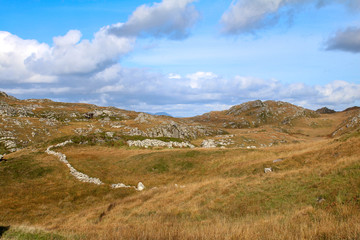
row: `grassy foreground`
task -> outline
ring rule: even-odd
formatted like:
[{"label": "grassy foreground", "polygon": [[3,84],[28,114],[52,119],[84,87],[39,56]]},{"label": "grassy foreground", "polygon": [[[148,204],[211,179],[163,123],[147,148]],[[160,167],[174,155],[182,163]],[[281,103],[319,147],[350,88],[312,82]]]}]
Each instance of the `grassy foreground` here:
[{"label": "grassy foreground", "polygon": [[[8,162],[0,162],[0,222],[2,239],[360,239],[360,139],[358,133],[335,140],[324,140],[315,142],[284,145],[260,149],[194,149],[148,150],[123,147],[86,146],[74,145],[57,149],[67,155],[69,161],[77,169],[93,177],[98,177],[106,183],[122,182],[133,185],[141,180],[147,188],[142,192],[136,192],[131,189],[111,189],[108,185],[100,186],[76,181],[69,173],[65,165],[52,156],[46,155],[44,149],[34,150],[23,150],[9,155]],[[272,167],[274,171],[265,175],[264,167]],[[275,158],[283,160],[274,163]]]}]

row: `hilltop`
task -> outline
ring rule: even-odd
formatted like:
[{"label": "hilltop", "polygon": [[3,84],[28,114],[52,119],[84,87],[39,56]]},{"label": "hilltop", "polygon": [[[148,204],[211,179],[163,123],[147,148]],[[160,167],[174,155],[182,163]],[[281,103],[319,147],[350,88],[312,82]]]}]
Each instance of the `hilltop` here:
[{"label": "hilltop", "polygon": [[[126,141],[130,138],[135,139],[158,138],[166,138],[178,141],[192,142],[195,146],[208,146],[255,147],[268,146],[274,144],[310,140],[316,137],[337,135],[354,130],[357,122],[353,119],[359,110],[357,108],[351,109],[331,115],[323,114],[284,102],[276,101],[253,101],[234,106],[224,111],[211,112],[191,118],[176,118],[165,115],[154,115],[125,110],[112,107],[101,107],[90,104],[56,102],[46,99],[34,99],[20,100],[1,92],[0,97],[0,115],[2,119],[0,126],[0,146],[3,153],[9,153],[30,146],[63,138],[68,138],[92,136],[93,143],[97,143]],[[355,127],[351,127],[346,121],[353,121]],[[222,140],[225,136],[226,140]]]},{"label": "hilltop", "polygon": [[0,155],[6,154],[0,160],[0,235],[4,239],[356,239],[360,238],[360,214],[360,159],[360,109],[355,107],[340,112],[314,111],[284,102],[257,100],[236,105],[225,111],[217,111],[190,118],[176,118],[163,115],[159,116],[109,107],[101,107],[89,104],[55,102],[47,99],[20,100],[0,92]]}]

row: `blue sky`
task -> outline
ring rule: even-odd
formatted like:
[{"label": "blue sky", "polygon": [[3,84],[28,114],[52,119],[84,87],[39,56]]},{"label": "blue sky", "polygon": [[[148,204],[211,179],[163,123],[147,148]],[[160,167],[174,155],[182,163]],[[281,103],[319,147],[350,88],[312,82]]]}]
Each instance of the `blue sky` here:
[{"label": "blue sky", "polygon": [[154,112],[166,111],[175,116],[191,116],[214,110],[226,109],[233,105],[254,99],[287,101],[301,106],[313,109],[324,106],[340,110],[353,105],[360,105],[360,1],[356,0],[236,0],[197,0],[120,1],[110,0],[55,0],[51,1],[37,0],[0,0],[0,89],[19,98],[49,98],[54,100],[72,102],[85,102],[139,111]]}]

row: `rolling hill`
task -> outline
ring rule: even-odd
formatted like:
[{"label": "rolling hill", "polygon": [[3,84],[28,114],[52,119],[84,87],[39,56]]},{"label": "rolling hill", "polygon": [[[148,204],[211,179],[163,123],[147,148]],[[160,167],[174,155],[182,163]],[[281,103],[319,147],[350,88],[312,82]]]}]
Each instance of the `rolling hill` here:
[{"label": "rolling hill", "polygon": [[[217,111],[190,118],[175,118],[168,116],[157,116],[109,107],[100,107],[88,104],[54,102],[46,99],[20,100],[0,92],[0,154],[4,155],[0,162],[0,239],[360,239],[360,111],[357,107],[336,113],[318,112],[283,102],[257,100],[241,104],[224,111]],[[139,187],[139,181],[144,185],[144,189]]]}]

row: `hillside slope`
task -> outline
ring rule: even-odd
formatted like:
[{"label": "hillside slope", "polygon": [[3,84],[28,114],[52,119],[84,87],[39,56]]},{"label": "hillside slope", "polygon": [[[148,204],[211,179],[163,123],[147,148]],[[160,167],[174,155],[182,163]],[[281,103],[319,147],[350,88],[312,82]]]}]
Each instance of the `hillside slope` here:
[{"label": "hillside slope", "polygon": [[[49,100],[19,100],[1,92],[0,97],[0,154],[7,154],[0,158],[0,239],[360,239],[360,111],[356,108],[334,113],[319,113],[286,103],[270,101],[255,101],[242,104],[220,112],[213,112],[192,118],[181,119],[164,116],[156,116],[108,107],[100,107],[88,104],[60,103]],[[241,125],[241,121],[247,121],[250,126]],[[138,188],[140,181],[145,188]],[[233,121],[236,125],[225,125]]]}]

